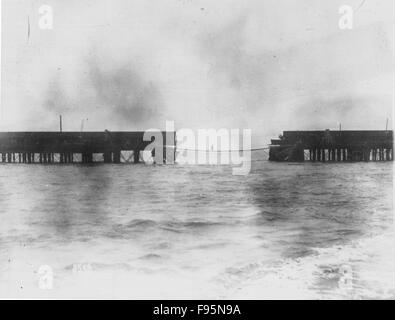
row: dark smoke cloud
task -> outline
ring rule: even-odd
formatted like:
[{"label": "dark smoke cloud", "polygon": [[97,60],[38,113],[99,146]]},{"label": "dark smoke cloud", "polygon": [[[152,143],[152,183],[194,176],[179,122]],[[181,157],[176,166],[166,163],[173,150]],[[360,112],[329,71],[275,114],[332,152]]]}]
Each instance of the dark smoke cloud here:
[{"label": "dark smoke cloud", "polygon": [[[105,128],[112,128],[116,130],[135,130],[154,125],[163,111],[164,105],[163,99],[159,89],[152,81],[148,80],[143,71],[132,67],[132,63],[126,62],[115,65],[106,58],[99,62],[97,58],[90,56],[88,63],[81,61],[82,71],[70,74],[68,79],[65,74],[58,72],[49,82],[44,94],[43,105],[47,113],[57,117],[61,113],[69,125],[75,129],[79,128],[80,120],[90,118],[90,125],[97,130],[101,130]],[[72,90],[65,84],[73,80],[78,90]],[[38,121],[41,116],[37,114],[36,117]]]},{"label": "dark smoke cloud", "polygon": [[109,112],[109,116],[114,120],[123,123],[135,124],[148,121],[157,117],[164,105],[159,89],[152,82],[145,79],[142,73],[127,63],[116,67],[104,70],[94,59],[89,65],[89,77],[95,93],[100,108],[104,108]]}]

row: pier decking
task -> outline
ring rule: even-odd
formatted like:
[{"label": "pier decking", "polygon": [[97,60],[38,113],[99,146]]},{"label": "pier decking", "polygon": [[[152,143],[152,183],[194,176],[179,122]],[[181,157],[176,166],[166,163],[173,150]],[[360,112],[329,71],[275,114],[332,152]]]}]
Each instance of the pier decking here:
[{"label": "pier decking", "polygon": [[393,161],[393,130],[382,130],[350,131],[352,130],[340,131],[323,130],[321,131],[284,131],[280,138],[271,140],[271,144],[269,152],[269,160],[274,161],[305,161],[305,160],[326,162],[324,161]]},{"label": "pier decking", "polygon": [[[139,163],[141,159],[141,151],[145,149],[152,141],[143,141],[144,132],[114,132],[104,131],[102,132],[0,132],[0,162],[7,163],[88,163],[94,162],[94,155],[100,154],[95,158],[95,162],[114,163],[121,163],[122,151],[131,151],[132,155],[125,162]],[[175,145],[172,149],[167,145],[166,138],[169,134],[175,136],[175,132],[162,132],[163,142],[163,157],[165,162],[169,152],[175,152]],[[173,142],[168,141],[169,144]]]}]

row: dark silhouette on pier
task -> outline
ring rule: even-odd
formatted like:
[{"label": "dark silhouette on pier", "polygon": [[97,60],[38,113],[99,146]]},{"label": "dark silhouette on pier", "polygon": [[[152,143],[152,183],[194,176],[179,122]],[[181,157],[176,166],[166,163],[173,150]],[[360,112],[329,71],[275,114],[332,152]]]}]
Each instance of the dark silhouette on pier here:
[{"label": "dark silhouette on pier", "polygon": [[[102,162],[107,163],[121,163],[121,151],[133,151],[133,163],[140,163],[141,155],[141,151],[145,149],[154,139],[147,141],[143,140],[144,132],[111,132],[107,131],[101,132],[0,132],[0,161],[8,163],[72,163],[76,162],[89,163],[93,163],[93,154],[100,154]],[[175,146],[167,146],[166,137],[169,134],[175,136],[175,132],[162,132],[163,142],[163,157],[165,163],[167,158],[166,155],[170,152],[175,152]]]},{"label": "dark silhouette on pier", "polygon": [[326,162],[325,161],[393,161],[393,130],[382,130],[350,131],[352,130],[340,131],[323,130],[321,131],[284,131],[280,138],[272,140],[269,152],[269,160],[274,161],[305,161],[305,160]]}]

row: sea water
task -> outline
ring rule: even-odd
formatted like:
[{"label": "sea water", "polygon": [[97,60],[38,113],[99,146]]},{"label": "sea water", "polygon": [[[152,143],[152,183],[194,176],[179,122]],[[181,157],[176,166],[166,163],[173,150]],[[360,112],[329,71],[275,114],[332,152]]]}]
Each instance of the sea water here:
[{"label": "sea water", "polygon": [[389,162],[347,163],[277,163],[253,160],[250,175],[234,176],[230,166],[176,165],[118,165],[108,164],[86,165],[42,165],[0,164],[0,298],[170,298],[176,299],[200,298],[248,299],[277,298],[297,299],[302,298],[333,299],[395,298],[395,266],[393,196],[393,164]]}]

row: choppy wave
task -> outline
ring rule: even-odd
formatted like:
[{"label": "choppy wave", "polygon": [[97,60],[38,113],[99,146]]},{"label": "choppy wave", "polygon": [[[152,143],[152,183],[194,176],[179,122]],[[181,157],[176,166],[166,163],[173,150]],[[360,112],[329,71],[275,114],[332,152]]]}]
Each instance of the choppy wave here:
[{"label": "choppy wave", "polygon": [[392,244],[395,239],[395,233],[386,234],[352,242],[346,245],[327,248],[315,248],[310,254],[303,257],[282,259],[269,264],[265,261],[252,263],[236,267],[228,268],[221,279],[227,282],[228,287],[242,287],[235,290],[228,296],[234,298],[248,299],[259,298],[281,298],[298,299],[302,298],[323,299],[395,299],[395,278],[392,273],[395,268],[395,251]]},{"label": "choppy wave", "polygon": [[[211,166],[167,166],[151,168],[147,166],[31,166],[5,165],[0,167],[0,297],[10,297],[193,298],[312,298],[316,299],[331,298],[356,299],[373,298],[394,299],[394,235],[390,232],[394,227],[392,164],[382,163],[294,165],[254,161],[251,173],[246,177],[232,176],[230,168]],[[45,293],[38,288],[39,268],[43,265],[51,266],[54,274],[54,289]]]}]

